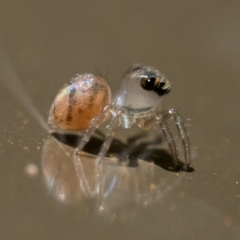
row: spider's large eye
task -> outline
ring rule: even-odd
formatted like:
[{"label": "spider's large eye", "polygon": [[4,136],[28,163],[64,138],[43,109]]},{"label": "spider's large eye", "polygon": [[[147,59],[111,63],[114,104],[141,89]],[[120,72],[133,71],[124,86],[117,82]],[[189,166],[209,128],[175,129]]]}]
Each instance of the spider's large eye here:
[{"label": "spider's large eye", "polygon": [[145,77],[144,76],[141,80],[141,85],[143,89],[148,90],[153,90],[154,88],[154,86],[156,79],[155,77],[149,77],[151,78]]}]

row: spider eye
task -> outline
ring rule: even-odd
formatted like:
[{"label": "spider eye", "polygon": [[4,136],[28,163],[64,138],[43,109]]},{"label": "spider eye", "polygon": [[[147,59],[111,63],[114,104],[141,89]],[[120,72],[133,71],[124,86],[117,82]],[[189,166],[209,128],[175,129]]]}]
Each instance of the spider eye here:
[{"label": "spider eye", "polygon": [[156,79],[155,77],[149,77],[151,78],[145,77],[144,76],[141,80],[141,85],[143,89],[148,90],[153,90],[154,88],[154,86]]}]

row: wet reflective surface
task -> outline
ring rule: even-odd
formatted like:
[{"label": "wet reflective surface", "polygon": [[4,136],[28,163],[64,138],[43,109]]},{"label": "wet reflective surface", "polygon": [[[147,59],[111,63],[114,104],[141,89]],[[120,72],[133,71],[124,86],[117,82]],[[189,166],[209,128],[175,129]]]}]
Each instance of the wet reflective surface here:
[{"label": "wet reflective surface", "polygon": [[[0,167],[0,235],[1,239],[165,239],[240,239],[240,214],[239,125],[240,115],[238,110],[239,94],[240,61],[239,42],[240,5],[238,1],[170,1],[162,2],[152,1],[143,3],[135,2],[104,2],[90,1],[85,3],[60,1],[56,3],[19,1],[14,4],[4,0],[0,12],[1,49],[0,54],[0,104],[1,108]],[[114,93],[120,84],[122,75],[128,67],[136,62],[153,65],[166,75],[172,83],[172,91],[164,99],[164,109],[175,108],[187,119],[188,129],[192,143],[192,172],[173,171],[168,146],[160,132],[153,131],[149,134],[135,129],[130,132],[119,131],[110,150],[113,159],[119,152],[124,164],[114,164],[109,161],[97,166],[92,155],[85,154],[73,157],[74,137],[69,136],[73,141],[56,136],[49,135],[45,129],[48,112],[55,95],[70,78],[78,73],[88,72],[101,73],[106,77]],[[96,149],[89,145],[85,150],[94,154]],[[94,145],[100,146],[101,134],[94,141]],[[129,153],[132,157],[124,160],[124,152]]]}]

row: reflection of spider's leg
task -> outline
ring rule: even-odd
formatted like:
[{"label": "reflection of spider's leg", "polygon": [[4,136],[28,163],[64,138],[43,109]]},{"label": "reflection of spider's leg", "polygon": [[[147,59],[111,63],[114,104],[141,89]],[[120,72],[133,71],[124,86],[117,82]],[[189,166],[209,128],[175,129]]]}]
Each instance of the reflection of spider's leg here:
[{"label": "reflection of spider's leg", "polygon": [[173,118],[177,127],[179,134],[181,137],[184,150],[185,164],[186,169],[190,164],[190,144],[187,133],[184,126],[184,122],[182,118],[174,109],[170,109],[166,114],[165,116],[168,118]]},{"label": "reflection of spider's leg", "polygon": [[112,106],[108,105],[98,114],[98,116],[94,118],[91,124],[91,125],[86,131],[83,135],[81,139],[81,141],[77,148],[75,149],[74,153],[75,155],[82,150],[93,134],[94,132],[102,122],[105,118],[109,112],[109,111],[111,107]]},{"label": "reflection of spider's leg", "polygon": [[169,128],[169,126],[167,122],[166,122],[164,118],[162,118],[160,124],[165,137],[168,143],[171,153],[171,154],[173,158],[173,162],[176,168],[178,166],[179,162],[178,152],[177,151],[175,141],[173,136]]},{"label": "reflection of spider's leg", "polygon": [[81,189],[83,192],[85,196],[91,196],[91,193],[89,185],[85,175],[80,157],[76,155],[73,156],[73,161],[76,172],[77,177],[78,177]]}]

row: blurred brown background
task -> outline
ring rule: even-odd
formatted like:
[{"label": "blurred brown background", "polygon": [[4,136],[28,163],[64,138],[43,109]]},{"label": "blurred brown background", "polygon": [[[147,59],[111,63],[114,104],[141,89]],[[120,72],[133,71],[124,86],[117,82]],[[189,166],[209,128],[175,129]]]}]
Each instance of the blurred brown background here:
[{"label": "blurred brown background", "polygon": [[[1,117],[0,152],[0,220],[1,224],[0,239],[147,239],[240,239],[240,214],[239,125],[240,54],[240,1],[193,0],[149,1],[64,1],[8,1],[0,0],[0,9],[1,63],[0,70],[1,83],[0,94]],[[131,200],[133,204],[118,209],[118,214],[109,212],[102,216],[98,212],[106,202],[99,203],[96,199],[85,199],[74,205],[61,203],[54,198],[44,182],[41,159],[43,142],[48,135],[31,115],[33,111],[30,107],[24,108],[22,102],[27,102],[25,93],[19,87],[19,80],[38,111],[47,119],[47,112],[56,93],[74,74],[87,71],[100,72],[106,76],[114,92],[120,83],[122,75],[130,65],[137,62],[152,65],[160,69],[173,82],[173,91],[165,98],[165,108],[175,107],[185,118],[194,119],[188,129],[193,145],[193,156],[192,165],[196,171],[191,173],[172,173],[155,166],[155,181],[163,181],[168,190],[164,197],[146,207]],[[33,178],[25,173],[25,167],[31,163],[38,167],[39,173]],[[16,72],[16,77],[10,68],[6,68],[5,64],[11,64]],[[180,176],[181,180],[176,187],[175,181]],[[47,180],[50,185],[53,180],[50,176]],[[111,203],[121,204],[115,199]],[[123,191],[120,197],[127,194]]]}]

